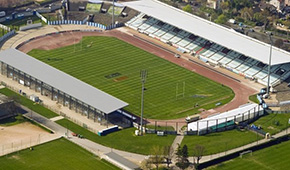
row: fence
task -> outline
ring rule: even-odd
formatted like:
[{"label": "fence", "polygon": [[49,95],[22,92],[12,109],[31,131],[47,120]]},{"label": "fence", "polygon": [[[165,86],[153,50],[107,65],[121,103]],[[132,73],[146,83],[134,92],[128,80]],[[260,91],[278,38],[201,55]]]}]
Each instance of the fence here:
[{"label": "fence", "polygon": [[34,24],[30,24],[25,26],[21,26],[19,29],[19,31],[25,31],[31,29],[42,27],[42,23],[38,23]]},{"label": "fence", "polygon": [[43,22],[47,23],[48,22],[46,18],[42,16],[39,12],[35,12],[36,16],[38,16]]},{"label": "fence", "polygon": [[279,111],[275,111],[270,109],[266,109],[265,111],[270,114],[270,113],[281,114],[285,114],[290,113],[290,110]]},{"label": "fence", "polygon": [[107,27],[101,24],[92,22],[88,22],[86,23],[89,27],[90,26],[101,28],[105,30],[107,29]]},{"label": "fence", "polygon": [[15,35],[16,31],[15,33],[15,30],[13,30],[9,32],[1,37],[0,38],[0,44],[8,39],[14,35]]},{"label": "fence", "polygon": [[34,146],[55,140],[61,138],[61,136],[52,136],[54,137],[47,135],[42,135],[40,134],[36,137],[29,137],[16,141],[10,143],[6,143],[0,144],[0,156],[6,155],[10,153],[16,152],[21,150],[30,148]]},{"label": "fence", "polygon": [[122,23],[116,23],[118,24],[111,25],[106,27],[106,30],[111,30],[117,28],[122,27],[125,25]]},{"label": "fence", "polygon": [[11,28],[4,25],[0,24],[0,28],[1,28],[9,32],[12,31],[9,29]]},{"label": "fence", "polygon": [[86,25],[95,27],[100,28],[106,30],[110,30],[120,27],[124,26],[124,24],[122,23],[120,23],[108,26],[103,25],[103,24],[91,22],[87,22],[74,20],[58,20],[56,21],[47,21],[47,24],[50,25],[67,25],[71,24],[78,25]]},{"label": "fence", "polygon": [[271,102],[273,103],[267,102],[266,104],[270,107],[280,107],[281,106],[290,104],[290,100],[286,101],[278,102]]}]

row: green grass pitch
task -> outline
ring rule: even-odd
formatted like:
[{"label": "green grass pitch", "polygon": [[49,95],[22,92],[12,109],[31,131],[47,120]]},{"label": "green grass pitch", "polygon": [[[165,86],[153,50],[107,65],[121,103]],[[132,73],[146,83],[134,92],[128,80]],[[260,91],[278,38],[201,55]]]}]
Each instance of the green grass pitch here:
[{"label": "green grass pitch", "polygon": [[289,141],[276,145],[255,152],[254,151],[252,157],[250,154],[244,155],[241,159],[240,157],[212,167],[211,167],[207,169],[214,170],[247,170],[245,169],[250,170],[250,169],[255,170],[283,170],[290,169],[289,157],[290,153],[290,141]]},{"label": "green grass pitch", "polygon": [[105,136],[99,136],[92,132],[87,130],[80,126],[75,124],[72,122],[66,119],[62,119],[55,122],[62,126],[66,127],[73,132],[78,134],[82,134],[85,138],[92,141],[108,147],[126,151],[129,152],[137,153],[145,155],[150,155],[151,153],[151,148],[155,146],[163,147],[166,146],[171,146],[175,138],[175,135],[159,136],[155,134],[145,134],[142,136],[136,136],[134,132],[135,132],[136,128],[128,128],[112,133],[109,134]]},{"label": "green grass pitch", "polygon": [[58,169],[79,170],[77,169],[88,170],[93,169],[102,170],[106,169],[111,170],[116,170],[120,169],[106,161],[102,160],[96,156],[73,143],[63,138],[57,140],[34,147],[33,152],[28,149],[13,153],[6,156],[0,157],[0,169],[20,169],[25,170],[25,169],[29,170],[46,169]]},{"label": "green grass pitch", "polygon": [[[147,118],[164,119],[171,119],[185,117],[197,113],[199,108],[209,109],[214,108],[216,103],[220,102],[224,104],[228,102],[235,96],[231,89],[179,66],[154,55],[118,39],[113,37],[107,37],[98,36],[94,37],[84,37],[82,41],[78,44],[47,51],[43,50],[32,50],[28,54],[48,64],[73,76],[130,104],[125,109],[135,114],[140,115],[141,84],[140,73],[140,69],[147,69],[148,75],[146,83],[144,116]],[[184,96],[182,95],[183,91],[183,84],[185,85],[184,92]]]},{"label": "green grass pitch", "polygon": [[262,139],[262,137],[258,136],[254,133],[248,130],[244,131],[233,130],[229,130],[229,131],[220,132],[207,134],[208,135],[198,136],[185,136],[181,144],[182,145],[186,144],[190,149],[189,150],[189,155],[193,155],[193,149],[196,145],[200,145],[204,146],[205,150],[205,155],[209,155],[222,152],[248,144],[256,141]]}]

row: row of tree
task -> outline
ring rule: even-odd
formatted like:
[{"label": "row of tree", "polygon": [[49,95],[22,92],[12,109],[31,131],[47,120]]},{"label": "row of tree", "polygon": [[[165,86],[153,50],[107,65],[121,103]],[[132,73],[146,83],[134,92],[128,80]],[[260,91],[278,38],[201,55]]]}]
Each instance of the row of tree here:
[{"label": "row of tree", "polygon": [[188,159],[189,156],[188,149],[187,145],[178,145],[178,149],[174,152],[173,148],[170,146],[166,146],[162,147],[158,146],[154,146],[151,150],[151,154],[147,159],[142,162],[142,169],[146,170],[150,170],[154,167],[158,170],[162,164],[166,164],[167,169],[171,168],[170,167],[170,164],[172,164],[172,160],[175,156],[175,165],[179,168],[183,170],[187,168],[191,165],[194,165],[197,170],[198,168],[199,162],[205,152],[205,148],[201,145],[196,145],[193,149],[194,162],[191,163]]}]

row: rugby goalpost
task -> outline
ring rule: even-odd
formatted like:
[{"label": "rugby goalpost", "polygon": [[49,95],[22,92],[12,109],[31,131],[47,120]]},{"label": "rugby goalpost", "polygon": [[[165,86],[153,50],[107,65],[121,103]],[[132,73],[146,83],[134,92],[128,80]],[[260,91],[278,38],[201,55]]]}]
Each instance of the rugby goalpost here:
[{"label": "rugby goalpost", "polygon": [[243,156],[243,155],[250,154],[252,157],[252,150],[248,150],[240,153],[240,158],[244,157]]},{"label": "rugby goalpost", "polygon": [[179,88],[179,83],[180,85],[179,81],[176,85],[176,100],[177,100],[179,96],[182,96],[183,99],[185,96],[185,81],[183,81],[182,84],[182,92],[178,92],[180,91]]}]

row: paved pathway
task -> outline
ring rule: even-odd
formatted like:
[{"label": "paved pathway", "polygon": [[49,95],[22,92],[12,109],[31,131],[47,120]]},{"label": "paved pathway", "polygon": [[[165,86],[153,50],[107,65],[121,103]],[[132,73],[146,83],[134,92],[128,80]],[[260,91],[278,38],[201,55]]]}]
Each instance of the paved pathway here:
[{"label": "paved pathway", "polygon": [[176,161],[176,154],[175,154],[179,145],[180,145],[184,137],[183,135],[177,135],[171,146],[173,150],[173,154],[174,152],[172,159],[172,165],[175,165]]},{"label": "paved pathway", "polygon": [[[144,160],[146,156],[144,155],[131,153],[110,148],[91,141],[87,139],[82,139],[75,137],[74,138],[71,134],[72,132],[49,119],[40,115],[39,114],[32,111],[30,111],[24,115],[34,120],[48,128],[52,130],[57,134],[59,134],[65,137],[68,137],[69,140],[84,148],[93,153],[101,157],[105,154],[106,154],[112,151],[133,162],[139,165]],[[28,109],[24,107],[24,109],[30,110]]]},{"label": "paved pathway", "polygon": [[56,116],[58,117],[54,117],[49,120],[56,122],[54,121],[56,121],[60,120],[64,118],[63,116]]}]

